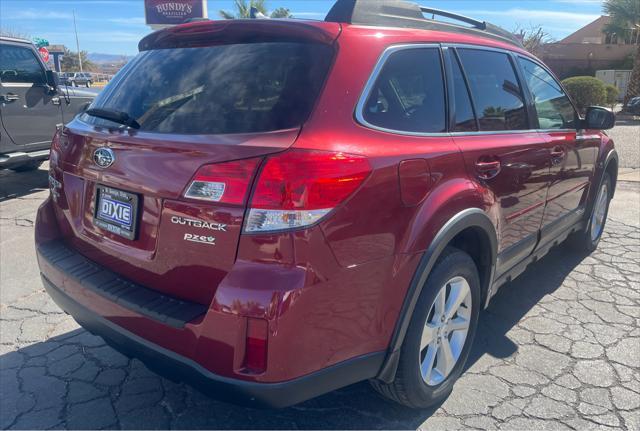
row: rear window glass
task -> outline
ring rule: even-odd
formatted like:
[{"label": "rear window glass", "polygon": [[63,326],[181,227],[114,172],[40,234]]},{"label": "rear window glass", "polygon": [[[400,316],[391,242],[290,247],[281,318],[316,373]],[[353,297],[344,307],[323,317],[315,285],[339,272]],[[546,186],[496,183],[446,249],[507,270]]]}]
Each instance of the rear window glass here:
[{"label": "rear window glass", "polygon": [[[207,47],[162,49],[141,52],[115,76],[110,84],[95,100],[91,107],[125,112],[141,125],[140,130],[161,133],[192,134],[222,134],[262,132],[293,128],[301,125],[307,118],[322,86],[333,56],[333,49],[326,45],[303,43],[256,43],[252,44],[235,44]],[[97,126],[116,127],[121,125],[84,114],[81,120]]]}]

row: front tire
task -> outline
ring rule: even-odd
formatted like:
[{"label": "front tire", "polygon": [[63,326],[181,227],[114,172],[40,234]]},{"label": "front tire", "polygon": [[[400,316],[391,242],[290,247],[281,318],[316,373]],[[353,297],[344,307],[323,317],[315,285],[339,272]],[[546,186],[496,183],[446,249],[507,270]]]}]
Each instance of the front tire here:
[{"label": "front tire", "polygon": [[605,172],[601,183],[592,206],[591,212],[587,221],[586,228],[582,231],[576,233],[570,238],[569,242],[570,246],[576,250],[591,253],[596,249],[601,239],[605,227],[608,214],[609,206],[613,190],[611,178],[609,174]]},{"label": "front tire", "polygon": [[393,382],[387,384],[376,380],[372,381],[373,387],[385,397],[403,405],[414,408],[425,408],[438,403],[446,398],[450,393],[454,384],[461,374],[469,354],[477,326],[481,301],[479,276],[475,263],[467,253],[452,247],[447,247],[434,266],[416,304],[401,350],[398,368]]}]

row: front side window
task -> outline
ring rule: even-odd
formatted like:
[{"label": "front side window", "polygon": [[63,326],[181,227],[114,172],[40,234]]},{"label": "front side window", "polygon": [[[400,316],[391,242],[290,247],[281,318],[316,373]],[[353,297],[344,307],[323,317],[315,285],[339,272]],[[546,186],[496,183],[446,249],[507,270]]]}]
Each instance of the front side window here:
[{"label": "front side window", "polygon": [[[224,134],[265,132],[299,127],[307,118],[319,94],[333,57],[333,48],[326,45],[296,42],[263,42],[255,43],[220,45],[192,48],[169,48],[141,52],[124,67],[97,97],[91,107],[123,112],[139,122],[141,131],[160,133],[191,134]],[[80,120],[96,126],[115,127],[119,124],[84,114]]]},{"label": "front side window", "polygon": [[367,123],[385,129],[402,132],[423,133],[440,133],[446,131],[446,115],[443,77],[439,50],[435,48],[413,48],[398,51],[390,55],[379,74],[375,83],[368,95],[362,111],[362,116]]},{"label": "front side window", "polygon": [[473,49],[457,49],[468,81],[481,131],[495,131],[524,130],[529,129],[522,90],[518,82],[515,72],[508,55],[501,52]]},{"label": "front side window", "polygon": [[576,113],[569,99],[555,79],[543,68],[534,62],[521,57],[518,58],[519,62],[524,74],[525,80],[533,96],[540,129],[573,129],[576,125]]},{"label": "front side window", "polygon": [[46,82],[44,71],[41,65],[35,56],[34,52],[29,48],[3,44],[0,48],[0,81],[14,83],[25,83],[42,84]]}]

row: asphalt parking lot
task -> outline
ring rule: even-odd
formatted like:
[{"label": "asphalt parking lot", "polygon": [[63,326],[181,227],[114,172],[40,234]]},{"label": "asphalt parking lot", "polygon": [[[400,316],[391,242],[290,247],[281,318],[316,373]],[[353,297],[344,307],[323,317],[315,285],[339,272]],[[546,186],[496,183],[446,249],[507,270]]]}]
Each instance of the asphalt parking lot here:
[{"label": "asphalt parking lot", "polygon": [[5,429],[69,428],[74,429],[120,428],[131,429],[164,428],[191,429],[199,428],[258,429],[414,429],[419,427],[437,429],[640,429],[640,182],[620,182],[600,249],[588,257],[560,246],[499,292],[483,315],[467,370],[445,403],[430,410],[413,411],[382,400],[364,382],[284,410],[254,410],[213,401],[187,386],[158,377],[137,360],[130,360],[106,346],[102,340],[82,330],[49,299],[41,286],[33,248],[33,225],[38,204],[47,196],[47,166],[26,175],[0,170],[0,428]]}]

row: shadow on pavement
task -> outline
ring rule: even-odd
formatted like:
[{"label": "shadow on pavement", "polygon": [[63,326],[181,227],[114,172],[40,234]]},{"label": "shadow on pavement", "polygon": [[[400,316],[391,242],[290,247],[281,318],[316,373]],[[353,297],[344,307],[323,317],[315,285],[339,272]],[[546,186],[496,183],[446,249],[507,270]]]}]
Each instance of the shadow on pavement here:
[{"label": "shadow on pavement", "polygon": [[7,200],[23,197],[40,191],[47,190],[48,186],[48,171],[45,164],[38,169],[33,171],[23,172],[17,172],[10,170],[0,169],[0,202]]},{"label": "shadow on pavement", "polygon": [[[1,392],[2,405],[12,399],[11,406],[25,411],[43,409],[38,413],[27,413],[48,420],[41,422],[14,422],[12,427],[37,428],[46,424],[59,427],[91,429],[105,427],[118,427],[131,429],[152,428],[194,429],[198,428],[259,429],[286,429],[297,428],[320,429],[415,429],[433,414],[438,407],[426,410],[411,410],[381,399],[365,381],[289,408],[280,410],[257,410],[222,403],[204,396],[188,386],[161,379],[136,360],[129,360],[105,345],[101,339],[79,329],[0,356],[3,371],[15,372],[19,386],[12,388],[8,384]],[[584,257],[561,246],[554,249],[519,278],[501,289],[481,318],[477,336],[467,365],[469,369],[485,355],[504,358],[514,354],[518,348],[506,335],[542,297],[555,291]]]}]

